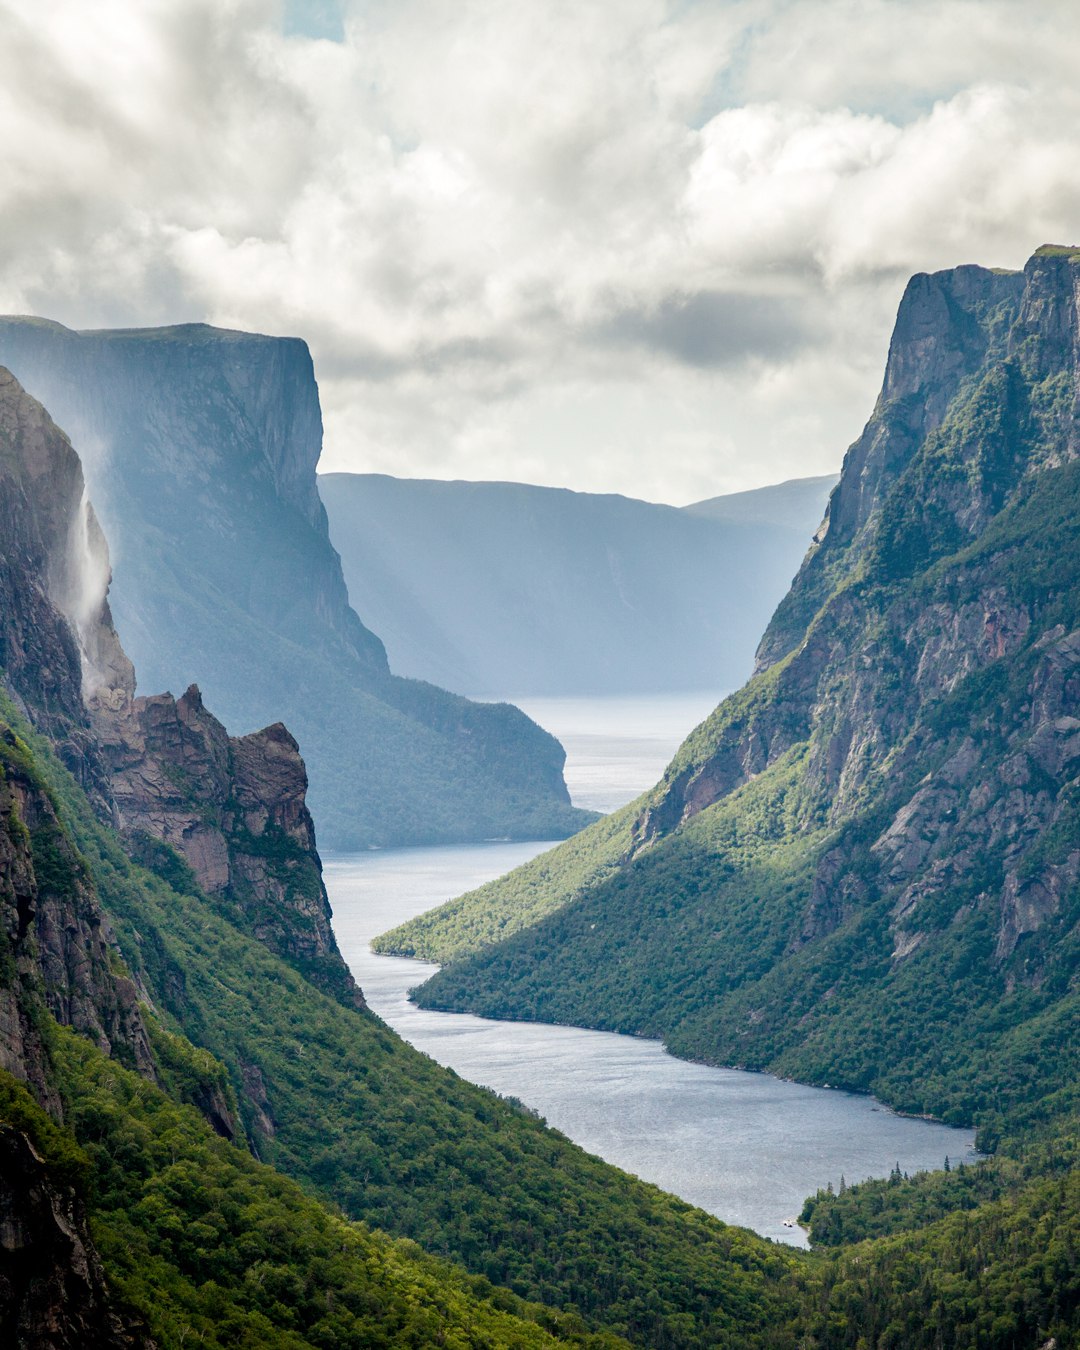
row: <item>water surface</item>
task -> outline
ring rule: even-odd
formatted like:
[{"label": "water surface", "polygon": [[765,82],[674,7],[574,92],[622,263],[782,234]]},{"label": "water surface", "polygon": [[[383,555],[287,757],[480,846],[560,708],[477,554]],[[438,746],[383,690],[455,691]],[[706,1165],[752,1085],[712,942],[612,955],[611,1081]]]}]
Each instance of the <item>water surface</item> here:
[{"label": "water surface", "polygon": [[[802,1231],[789,1226],[806,1196],[825,1184],[887,1175],[897,1163],[907,1173],[971,1156],[973,1133],[897,1116],[870,1098],[802,1086],[763,1075],[691,1064],[668,1055],[659,1042],[575,1028],[510,1022],[421,1010],[407,1000],[408,991],[436,970],[432,964],[372,955],[369,941],[399,923],[519,865],[552,845],[541,843],[494,843],[485,845],[387,850],[324,859],[338,942],[373,1009],[410,1043],[468,1079],[520,1099],[587,1150],[716,1214],[776,1239],[805,1244]],[[706,697],[665,700],[533,700],[527,710],[563,740],[568,752],[567,778],[576,804],[614,809],[655,781],[677,744],[715,702]]]}]

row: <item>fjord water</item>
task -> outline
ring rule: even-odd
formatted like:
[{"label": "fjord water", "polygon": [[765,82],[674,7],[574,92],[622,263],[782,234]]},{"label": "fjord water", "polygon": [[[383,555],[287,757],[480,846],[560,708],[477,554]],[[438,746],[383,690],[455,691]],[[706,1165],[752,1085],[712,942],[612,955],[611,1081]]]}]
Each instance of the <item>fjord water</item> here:
[{"label": "fjord water", "polygon": [[[421,1010],[408,1001],[408,991],[435,971],[433,964],[371,954],[372,937],[532,858],[551,844],[493,842],[480,845],[387,850],[326,857],[325,872],[339,945],[374,1011],[413,1045],[472,1081],[519,1099],[581,1146],[719,1216],[776,1239],[805,1244],[801,1230],[789,1226],[806,1195],[827,1184],[885,1175],[897,1164],[907,1173],[972,1156],[973,1133],[896,1115],[871,1098],[790,1083],[765,1075],[707,1067],[675,1059],[657,1042],[570,1027],[508,1022]],[[715,704],[718,696],[705,694],[645,699],[540,699],[523,701],[529,713],[560,738],[568,751],[567,781],[576,805],[613,810],[656,781],[679,741]]]}]

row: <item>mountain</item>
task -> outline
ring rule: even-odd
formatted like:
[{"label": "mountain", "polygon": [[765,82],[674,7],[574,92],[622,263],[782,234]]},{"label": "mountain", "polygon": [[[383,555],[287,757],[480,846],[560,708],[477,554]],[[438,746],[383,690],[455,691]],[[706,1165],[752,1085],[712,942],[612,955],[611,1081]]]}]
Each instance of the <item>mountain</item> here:
[{"label": "mountain", "polygon": [[[1039,1008],[1065,1004],[1060,966],[1026,988],[1030,1037],[1013,1061],[1021,1088],[1058,1054],[1063,1086],[1055,1099],[998,1082],[999,1098],[1025,1101],[993,1163],[823,1192],[804,1211],[820,1252],[809,1257],[730,1228],[589,1156],[514,1103],[466,1083],[398,1039],[342,987],[326,987],[332,952],[307,965],[325,911],[293,738],[278,724],[250,737],[229,738],[197,694],[138,699],[105,600],[109,561],[72,447],[41,407],[0,370],[0,1330],[4,1343],[35,1348],[361,1350],[376,1346],[768,1347],[772,1350],[1075,1346],[1080,1328],[1080,1134],[1059,1128],[1075,1080],[1069,1024],[1040,1025]],[[1049,569],[1060,559],[1076,504],[1061,490],[1043,515]],[[980,1053],[1002,1034],[1003,1018],[991,1008],[973,1045]],[[1053,671],[1069,669],[1055,624],[1048,644]],[[1056,837],[1035,855],[1033,878],[1060,847]],[[898,1064],[910,1060],[903,1036],[889,1046]],[[1039,688],[1057,702],[1068,678]]]},{"label": "mountain", "polygon": [[319,488],[354,605],[383,637],[395,669],[467,693],[494,696],[609,694],[728,688],[742,683],[751,670],[753,649],[766,622],[790,583],[824,508],[833,477],[800,480],[679,509],[613,495],[588,494],[516,483],[407,480],[381,474],[320,474]]},{"label": "mountain", "polygon": [[391,674],[383,645],[350,608],[338,557],[331,546],[314,476],[321,445],[321,416],[311,360],[303,342],[187,325],[172,328],[78,333],[36,318],[0,319],[0,359],[50,410],[83,450],[90,494],[98,505],[116,558],[112,602],[118,628],[147,688],[182,690],[197,683],[226,725],[243,731],[284,719],[302,744],[311,774],[311,798],[324,843],[338,848],[498,837],[563,837],[591,818],[571,808],[561,772],[565,756],[557,742],[512,706],[474,704],[431,685]]},{"label": "mountain", "polygon": [[659,1037],[677,1054],[869,1092],[904,1110],[977,1125],[984,1163],[818,1192],[802,1210],[814,1246],[833,1258],[816,1311],[803,1325],[807,1346],[1062,1347],[1080,1344],[1080,696],[1080,249],[1043,247],[1018,274],[968,266],[911,280],[899,309],[881,395],[862,435],[849,450],[824,525],[759,645],[756,675],[689,736],[658,785],[632,805],[509,876],[383,937],[380,947],[450,962],[414,995],[423,1006],[585,1025]]},{"label": "mountain", "polygon": [[656,787],[623,812],[507,878],[383,938],[381,947],[452,961],[417,994],[423,1005],[661,1035],[676,1053],[873,1092],[905,1110],[981,1123],[987,1144],[1034,1102],[1072,1110],[1080,1013],[1076,989],[1080,900],[1080,435],[1078,420],[1080,250],[1041,249],[1018,274],[967,266],[911,280],[899,309],[881,395],[862,435],[849,450],[824,525],[759,645],[757,674],[691,734]]},{"label": "mountain", "polygon": [[0,373],[0,1111],[0,1326],[5,1344],[32,1347],[304,1347],[626,1345],[792,1345],[796,1259],[586,1155],[519,1106],[462,1081],[401,1041],[367,1011],[334,946],[295,743],[282,725],[230,739],[196,692],[135,698],[132,667],[118,641],[106,597],[110,560],[70,441],[6,371]]}]

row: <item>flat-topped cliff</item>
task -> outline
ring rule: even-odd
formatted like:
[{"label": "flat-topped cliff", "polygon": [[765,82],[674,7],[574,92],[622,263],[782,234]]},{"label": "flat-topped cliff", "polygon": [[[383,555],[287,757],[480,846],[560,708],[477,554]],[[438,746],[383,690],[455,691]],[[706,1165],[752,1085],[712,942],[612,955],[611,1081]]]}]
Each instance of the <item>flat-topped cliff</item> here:
[{"label": "flat-topped cliff", "polygon": [[315,468],[321,446],[321,416],[311,360],[304,342],[196,326],[78,333],[38,319],[0,319],[0,356],[68,433],[84,458],[89,489],[113,548],[112,604],[118,630],[146,688],[181,690],[196,682],[225,724],[239,733],[282,719],[298,738],[310,771],[312,805],[323,843],[336,847],[493,837],[562,837],[589,820],[571,807],[562,777],[563,749],[517,709],[476,704],[419,681],[397,679],[389,670],[383,645],[352,609],[316,487]]}]

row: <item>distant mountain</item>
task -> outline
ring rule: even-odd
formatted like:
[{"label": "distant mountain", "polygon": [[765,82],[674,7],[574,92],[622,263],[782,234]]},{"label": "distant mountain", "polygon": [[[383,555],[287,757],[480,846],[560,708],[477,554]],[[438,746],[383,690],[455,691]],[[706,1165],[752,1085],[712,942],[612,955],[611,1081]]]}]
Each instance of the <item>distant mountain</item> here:
[{"label": "distant mountain", "polygon": [[181,692],[195,682],[232,732],[245,732],[283,718],[298,737],[311,777],[310,800],[323,845],[339,847],[569,834],[591,818],[571,807],[561,772],[565,756],[558,742],[510,705],[478,705],[427,684],[392,675],[382,643],[353,612],[316,488],[315,467],[321,448],[321,414],[311,360],[304,342],[214,329],[204,325],[78,333],[40,319],[0,318],[0,360],[49,409],[83,455],[89,488],[114,551],[113,607],[118,630],[147,687]]},{"label": "distant mountain", "polygon": [[682,508],[685,512],[735,524],[757,524],[779,529],[784,528],[796,531],[805,536],[807,522],[817,515],[812,528],[820,523],[829,494],[838,481],[837,473],[822,476],[792,479],[764,487],[718,496],[694,503]]},{"label": "distant mountain", "polygon": [[732,687],[750,673],[754,648],[819,525],[834,477],[800,480],[679,508],[612,495],[596,495],[517,483],[408,480],[383,475],[332,473],[318,480],[354,607],[383,639],[395,670],[471,694],[511,696],[654,692]]}]

